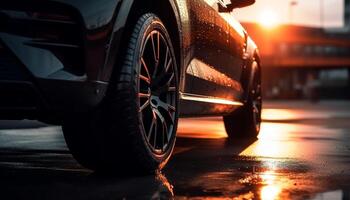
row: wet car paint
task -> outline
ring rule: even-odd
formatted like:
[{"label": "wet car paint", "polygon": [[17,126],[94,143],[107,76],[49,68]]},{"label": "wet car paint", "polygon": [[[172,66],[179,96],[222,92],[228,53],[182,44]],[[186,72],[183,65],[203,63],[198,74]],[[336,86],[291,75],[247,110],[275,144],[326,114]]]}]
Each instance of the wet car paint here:
[{"label": "wet car paint", "polygon": [[[212,99],[217,98],[241,103],[245,101],[251,74],[251,63],[258,55],[256,46],[239,23],[230,13],[219,12],[217,1],[209,0],[178,0],[160,1],[155,4],[150,1],[141,1],[137,0],[123,1],[105,0],[101,2],[75,0],[71,1],[65,0],[28,1],[14,0],[2,2],[0,6],[0,16],[5,24],[0,31],[0,39],[11,53],[13,58],[19,61],[18,68],[25,68],[24,72],[32,76],[28,82],[31,87],[37,88],[40,92],[38,105],[34,105],[35,115],[46,115],[41,119],[50,118],[56,124],[62,123],[57,118],[73,110],[79,112],[95,108],[103,100],[113,72],[118,70],[123,61],[123,50],[126,46],[128,41],[127,34],[133,27],[138,17],[137,10],[147,8],[159,16],[164,22],[173,41],[179,62],[180,74],[180,92],[188,94],[202,95]],[[209,103],[183,102],[183,115],[193,115],[226,114],[232,111],[237,107],[222,105],[220,109],[217,104]],[[73,97],[68,101],[67,96]]]},{"label": "wet car paint", "polygon": [[[39,198],[44,199],[185,199],[334,199],[350,199],[350,189],[350,144],[350,126],[348,122],[350,118],[349,102],[322,102],[316,106],[305,102],[290,103],[280,103],[276,102],[265,105],[264,122],[258,140],[227,142],[221,118],[180,119],[178,139],[173,158],[165,169],[160,174],[149,176],[140,176],[121,174],[109,177],[93,173],[80,167],[71,156],[66,147],[59,127],[50,127],[37,123],[21,122],[16,130],[16,123],[11,125],[5,121],[0,121],[0,127],[6,127],[0,130],[0,183],[2,190],[1,199]],[[275,114],[271,114],[271,109],[275,112],[290,113],[283,119],[273,119]]]}]

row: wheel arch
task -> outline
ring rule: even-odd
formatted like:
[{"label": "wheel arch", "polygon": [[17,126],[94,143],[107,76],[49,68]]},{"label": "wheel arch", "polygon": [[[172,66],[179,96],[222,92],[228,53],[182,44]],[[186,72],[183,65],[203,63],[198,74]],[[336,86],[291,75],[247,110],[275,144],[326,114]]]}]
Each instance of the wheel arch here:
[{"label": "wheel arch", "polygon": [[178,9],[174,1],[172,0],[144,0],[140,1],[136,0],[128,0],[124,1],[123,0],[120,10],[121,15],[116,17],[116,21],[114,25],[114,31],[121,31],[117,34],[113,34],[110,42],[110,46],[114,45],[115,41],[117,41],[117,46],[113,52],[117,52],[117,57],[109,56],[107,62],[113,63],[110,70],[110,80],[112,80],[112,73],[116,73],[121,65],[123,61],[123,55],[124,57],[126,47],[127,47],[130,35],[132,33],[134,26],[133,26],[142,15],[149,12],[156,14],[162,21],[167,29],[173,44],[174,50],[176,55],[176,59],[178,67],[178,74],[181,74],[182,69],[182,50],[181,52],[182,41],[180,29],[180,19]]}]

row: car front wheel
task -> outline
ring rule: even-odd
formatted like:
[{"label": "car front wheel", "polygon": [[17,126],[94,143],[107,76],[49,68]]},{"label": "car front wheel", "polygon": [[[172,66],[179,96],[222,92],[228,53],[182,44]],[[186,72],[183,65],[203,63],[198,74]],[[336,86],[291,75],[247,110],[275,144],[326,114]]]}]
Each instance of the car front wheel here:
[{"label": "car front wheel", "polygon": [[149,13],[139,18],[131,33],[124,57],[124,61],[121,67],[117,67],[102,105],[93,113],[72,117],[68,117],[64,124],[63,129],[67,144],[73,155],[83,166],[95,170],[112,170],[116,169],[133,170],[140,172],[152,172],[163,167],[168,160],[174,147],[178,118],[178,75],[175,54],[170,37],[163,23],[156,15]]}]

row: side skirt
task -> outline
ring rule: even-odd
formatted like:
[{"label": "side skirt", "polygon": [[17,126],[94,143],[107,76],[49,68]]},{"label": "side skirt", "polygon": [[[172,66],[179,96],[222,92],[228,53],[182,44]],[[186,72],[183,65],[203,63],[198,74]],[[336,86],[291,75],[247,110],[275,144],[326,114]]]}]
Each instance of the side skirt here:
[{"label": "side skirt", "polygon": [[219,98],[216,97],[199,95],[186,93],[181,93],[180,91],[180,117],[194,117],[206,116],[211,115],[211,116],[215,115],[217,116],[230,114],[232,112],[236,109],[244,105],[242,102]]}]

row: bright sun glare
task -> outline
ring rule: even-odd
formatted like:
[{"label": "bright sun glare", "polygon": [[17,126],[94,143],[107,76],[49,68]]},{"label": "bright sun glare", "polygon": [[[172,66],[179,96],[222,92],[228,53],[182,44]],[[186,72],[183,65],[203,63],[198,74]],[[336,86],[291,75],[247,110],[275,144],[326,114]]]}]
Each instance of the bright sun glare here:
[{"label": "bright sun glare", "polygon": [[265,10],[260,14],[259,19],[261,25],[267,28],[272,28],[278,25],[278,23],[277,16],[275,12],[271,10]]}]

